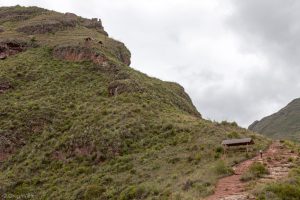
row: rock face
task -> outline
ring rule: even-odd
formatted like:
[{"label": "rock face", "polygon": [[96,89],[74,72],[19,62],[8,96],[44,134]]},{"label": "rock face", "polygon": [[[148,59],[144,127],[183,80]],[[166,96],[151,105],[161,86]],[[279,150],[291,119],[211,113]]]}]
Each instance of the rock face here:
[{"label": "rock face", "polygon": [[105,66],[108,65],[108,60],[104,55],[99,52],[97,52],[91,48],[87,47],[79,46],[59,46],[55,48],[54,47],[53,53],[54,57],[59,59],[63,59],[69,61],[73,61],[77,62],[82,61],[91,61],[96,64],[103,65]]},{"label": "rock face", "polygon": [[26,20],[43,13],[47,11],[46,10],[42,8],[34,7],[26,7],[16,6],[14,7],[1,7],[0,10],[0,23],[2,23],[8,21],[12,21],[16,22],[17,21],[21,21]]},{"label": "rock face", "polygon": [[55,32],[69,28],[73,28],[76,26],[77,22],[73,17],[65,17],[63,18],[50,20],[38,21],[34,23],[27,25],[22,26],[18,28],[17,27],[17,31],[25,33],[30,35],[35,34],[55,33]]},{"label": "rock face", "polygon": [[4,28],[0,26],[0,33],[4,32],[6,30]]},{"label": "rock face", "polygon": [[60,30],[66,29],[68,27],[74,27],[77,25],[73,22],[71,21],[64,23],[66,22],[52,21],[48,21],[50,22],[45,22],[42,24],[34,24],[32,25],[19,27],[17,30],[20,32],[22,32],[28,34],[39,34],[50,33],[54,33]]},{"label": "rock face", "polygon": [[[106,56],[102,53],[101,52],[102,45],[99,44],[98,47],[94,47],[90,42],[92,41],[86,41],[84,45],[59,45],[53,49],[53,54],[55,58],[78,62],[83,61],[91,61],[94,63],[99,65],[108,66],[108,60]],[[125,46],[121,49],[117,49],[117,52],[113,51],[111,52],[114,53],[116,59],[128,66],[130,65],[130,53],[127,52]],[[90,38],[86,38],[85,40],[91,40]]]},{"label": "rock face", "polygon": [[74,28],[77,26],[82,26],[90,29],[94,29],[101,33],[102,34],[108,36],[107,32],[105,31],[103,26],[101,20],[96,18],[90,19],[81,18],[76,15],[72,13],[61,14],[59,13],[54,13],[53,16],[49,17],[49,15],[45,14],[31,20],[25,25],[23,25],[19,26],[16,30],[19,32],[25,33],[29,35],[37,34],[54,33],[58,31],[67,29]]},{"label": "rock face", "polygon": [[256,121],[249,126],[248,129],[262,134],[266,135],[275,139],[290,139],[300,141],[300,99],[295,99],[285,107],[279,111],[278,112],[266,117],[259,121]]},{"label": "rock face", "polygon": [[103,33],[103,34],[108,36],[107,32],[104,31],[104,27],[103,27],[101,19],[95,18],[90,19],[92,20],[86,19],[84,19],[82,23],[83,26],[90,29],[95,29],[100,32]]},{"label": "rock face", "polygon": [[0,60],[2,60],[8,57],[9,56],[14,55],[18,53],[26,50],[28,46],[29,45],[25,42],[20,40],[3,40],[5,41],[0,41]]},{"label": "rock face", "polygon": [[131,59],[130,61],[131,56],[130,52],[127,50],[126,46],[122,43],[120,43],[118,47],[117,57],[118,57],[120,61],[124,63],[124,64],[129,66],[131,63]]}]

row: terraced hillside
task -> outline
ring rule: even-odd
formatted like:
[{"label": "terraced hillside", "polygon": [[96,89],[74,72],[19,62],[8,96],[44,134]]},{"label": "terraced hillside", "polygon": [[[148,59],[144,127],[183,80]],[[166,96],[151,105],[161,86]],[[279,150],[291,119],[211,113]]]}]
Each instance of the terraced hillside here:
[{"label": "terraced hillside", "polygon": [[272,138],[277,139],[288,139],[296,141],[300,141],[300,99],[296,99],[291,102],[285,107],[276,113],[262,119],[262,120],[254,122],[253,124],[249,126],[249,129],[253,131],[258,132]]},{"label": "terraced hillside", "polygon": [[129,67],[130,63],[130,53],[124,44],[109,37],[98,19],[85,19],[70,13],[63,14],[35,7],[16,7],[0,7],[0,157],[0,194],[2,198],[59,199],[198,199],[213,192],[215,183],[218,178],[231,173],[230,166],[251,156],[242,152],[230,152],[224,161],[220,159],[223,150],[219,143],[225,138],[242,137],[252,137],[255,141],[254,150],[265,148],[268,142],[265,138],[229,122],[217,123],[203,119],[182,87],[176,83],[166,82],[150,77]]}]

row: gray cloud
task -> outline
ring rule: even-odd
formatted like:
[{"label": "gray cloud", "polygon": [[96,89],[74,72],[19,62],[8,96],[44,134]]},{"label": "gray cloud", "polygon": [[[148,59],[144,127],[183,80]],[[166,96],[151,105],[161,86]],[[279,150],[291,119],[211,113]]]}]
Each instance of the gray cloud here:
[{"label": "gray cloud", "polygon": [[[256,110],[254,105],[262,105],[261,109],[258,113],[268,113],[273,112],[286,104],[293,99],[300,96],[299,86],[300,82],[298,75],[300,71],[300,25],[299,21],[300,13],[298,12],[300,8],[300,2],[293,0],[284,1],[280,0],[262,0],[243,1],[233,0],[233,9],[232,16],[228,18],[228,24],[234,30],[234,34],[240,39],[240,50],[246,54],[252,54],[261,55],[267,62],[263,70],[253,73],[248,74],[244,79],[245,85],[249,85],[245,90],[254,98],[249,104],[251,109]],[[262,114],[256,115],[262,118]]]},{"label": "gray cloud", "polygon": [[299,21],[300,13],[298,12],[300,8],[300,2],[293,0],[281,1],[283,0],[267,0],[261,1],[257,0],[251,1],[242,1],[234,0],[234,14],[231,20],[231,24],[239,31],[239,35],[242,36],[249,41],[248,47],[251,46],[253,50],[257,51],[258,50],[263,51],[266,55],[270,56],[269,59],[273,62],[280,62],[276,64],[289,64],[283,67],[298,67],[300,60],[299,56],[300,50],[299,41],[300,43],[300,25]]},{"label": "gray cloud", "polygon": [[189,0],[94,0],[84,1],[62,0],[0,0],[0,6],[17,5],[35,5],[63,12],[72,12],[85,17],[97,17],[101,18],[106,29],[111,36],[124,42],[132,52],[132,67],[151,75],[169,81],[175,81],[184,86],[195,104],[204,117],[214,120],[223,120],[236,121],[241,125],[246,126],[253,121],[273,112],[283,106],[295,97],[299,97],[300,82],[297,77],[299,70],[299,51],[300,23],[298,23],[300,3],[295,0],[253,0],[249,1],[231,0],[220,1],[216,0],[205,0],[201,1]]}]

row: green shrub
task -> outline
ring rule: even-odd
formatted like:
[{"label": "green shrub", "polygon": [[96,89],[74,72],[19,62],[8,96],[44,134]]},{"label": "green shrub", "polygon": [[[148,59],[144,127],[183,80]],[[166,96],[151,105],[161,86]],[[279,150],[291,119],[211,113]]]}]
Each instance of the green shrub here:
[{"label": "green shrub", "polygon": [[223,126],[229,125],[233,127],[238,127],[238,124],[235,122],[231,122],[223,121],[222,120],[221,125],[225,125]]},{"label": "green shrub", "polygon": [[261,163],[257,162],[254,162],[249,168],[241,177],[241,181],[248,181],[253,180],[257,178],[259,178],[266,174],[269,174],[269,172],[267,168]]},{"label": "green shrub", "polygon": [[223,147],[217,147],[215,151],[217,152],[215,153],[223,153],[224,151]]},{"label": "green shrub", "polygon": [[262,175],[267,174],[269,173],[268,169],[261,163],[257,162],[255,162],[250,166],[249,171],[258,177]]},{"label": "green shrub", "polygon": [[219,175],[228,175],[233,173],[233,171],[231,167],[227,166],[225,162],[223,160],[219,160],[219,162],[218,160],[214,168],[215,173]]},{"label": "green shrub", "polygon": [[229,138],[239,138],[240,137],[239,133],[238,133],[234,131],[227,134],[228,139]]},{"label": "green shrub", "polygon": [[195,157],[194,158],[195,161],[197,162],[201,161],[202,156],[201,155],[200,153],[196,153]]},{"label": "green shrub", "polygon": [[272,184],[266,187],[264,191],[260,194],[258,199],[263,200],[273,199],[284,200],[299,200],[300,198],[300,189],[299,185],[293,185],[285,183],[283,184]]},{"label": "green shrub", "polygon": [[253,174],[247,171],[248,172],[243,173],[240,179],[241,181],[246,182],[252,180],[256,179],[255,178]]},{"label": "green shrub", "polygon": [[220,157],[220,153],[215,153],[214,157],[215,159],[219,159]]},{"label": "green shrub", "polygon": [[180,158],[176,157],[174,158],[172,158],[168,160],[168,163],[170,163],[174,164],[180,161]]},{"label": "green shrub", "polygon": [[246,160],[247,159],[251,158],[250,157],[250,156],[247,152],[245,155]]}]

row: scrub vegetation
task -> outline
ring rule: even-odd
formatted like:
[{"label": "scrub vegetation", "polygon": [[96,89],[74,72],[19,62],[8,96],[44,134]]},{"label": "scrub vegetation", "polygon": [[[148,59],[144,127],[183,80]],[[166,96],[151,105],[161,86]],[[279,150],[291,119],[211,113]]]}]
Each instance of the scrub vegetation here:
[{"label": "scrub vegetation", "polygon": [[[287,162],[291,163],[292,165],[290,172],[289,170],[289,175],[287,178],[278,180],[278,181],[272,183],[261,185],[255,189],[255,194],[258,198],[260,200],[293,200],[300,199],[300,162],[299,158],[288,158]],[[284,145],[284,147],[290,149],[290,151],[299,155],[300,155],[300,147],[298,143],[294,143],[289,141],[281,141]]]},{"label": "scrub vegetation", "polygon": [[[231,137],[251,137],[255,140],[254,151],[265,148],[269,141],[263,137],[240,127],[235,123],[222,122],[218,123],[203,119],[182,87],[176,83],[166,82],[148,76],[129,67],[130,61],[130,53],[124,44],[109,37],[98,20],[87,20],[72,14],[63,14],[34,7],[16,7],[0,7],[1,44],[0,53],[4,56],[0,63],[0,194],[18,198],[28,194],[33,199],[179,199],[191,199],[203,197],[212,193],[217,179],[232,173],[231,166],[247,158],[244,152],[229,152],[223,160],[223,150],[220,144],[222,140]],[[19,42],[8,43],[8,39],[27,43],[18,52]]]}]

